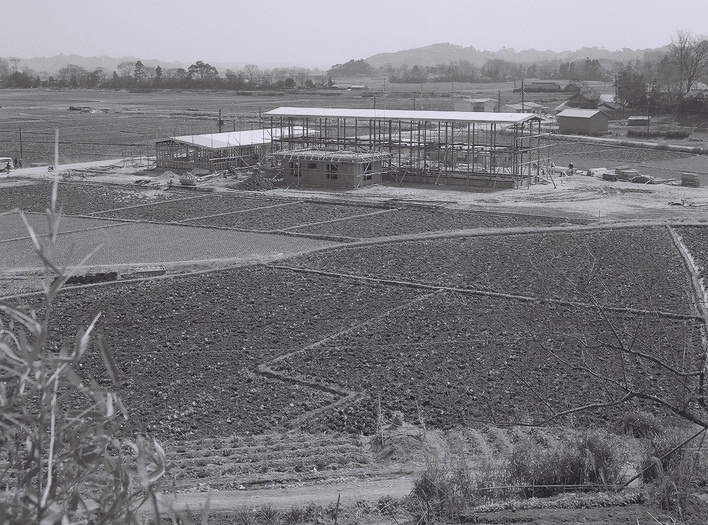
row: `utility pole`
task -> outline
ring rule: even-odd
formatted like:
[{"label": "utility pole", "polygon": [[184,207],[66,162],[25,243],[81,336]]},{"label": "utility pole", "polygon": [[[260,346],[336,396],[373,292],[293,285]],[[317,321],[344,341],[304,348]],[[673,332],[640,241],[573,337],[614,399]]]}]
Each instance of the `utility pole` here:
[{"label": "utility pole", "polygon": [[22,130],[20,126],[19,131],[19,137],[20,155],[20,159],[24,158],[23,157],[23,149],[22,134]]},{"label": "utility pole", "polygon": [[218,129],[219,133],[221,133],[224,122],[222,119],[222,111],[223,110],[219,109]]},{"label": "utility pole", "polygon": [[521,82],[521,97],[522,113],[525,112],[524,97],[524,79],[522,79]]}]

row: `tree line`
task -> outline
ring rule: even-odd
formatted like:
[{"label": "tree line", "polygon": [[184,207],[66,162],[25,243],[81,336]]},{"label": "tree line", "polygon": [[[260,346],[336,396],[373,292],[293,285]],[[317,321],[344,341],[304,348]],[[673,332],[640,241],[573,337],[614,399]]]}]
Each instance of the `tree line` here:
[{"label": "tree line", "polygon": [[133,63],[128,61],[119,63],[114,71],[110,72],[101,67],[92,70],[73,64],[61,68],[54,74],[43,79],[29,68],[19,69],[19,59],[12,59],[7,60],[0,58],[0,85],[7,88],[103,88],[126,89],[235,89],[286,88],[313,88],[327,85],[328,81],[325,73],[318,70],[313,71],[305,68],[278,68],[270,70],[261,70],[257,65],[246,65],[242,70],[236,71],[228,69],[222,74],[217,68],[206,62],[198,61],[186,68],[163,68],[159,65],[153,67],[146,65],[140,60]]},{"label": "tree line", "polygon": [[652,108],[657,111],[678,109],[708,111],[708,97],[701,95],[687,97],[699,81],[708,81],[708,40],[679,30],[665,53],[645,54],[644,58],[631,62],[591,59],[576,61],[549,61],[527,64],[493,58],[479,68],[466,60],[433,66],[405,65],[399,67],[387,66],[374,68],[362,58],[335,65],[327,72],[302,68],[279,68],[263,71],[257,65],[247,65],[239,71],[227,69],[223,74],[207,62],[198,61],[186,68],[167,68],[147,66],[141,61],[120,63],[114,71],[108,72],[101,68],[89,71],[80,66],[69,64],[44,80],[27,68],[20,71],[20,58],[0,59],[0,85],[10,88],[56,87],[61,88],[167,89],[226,89],[233,90],[313,88],[331,86],[334,78],[369,77],[387,79],[392,83],[469,82],[503,82],[534,78],[553,80],[566,80],[572,83],[587,81],[613,82],[617,102],[627,108]]}]

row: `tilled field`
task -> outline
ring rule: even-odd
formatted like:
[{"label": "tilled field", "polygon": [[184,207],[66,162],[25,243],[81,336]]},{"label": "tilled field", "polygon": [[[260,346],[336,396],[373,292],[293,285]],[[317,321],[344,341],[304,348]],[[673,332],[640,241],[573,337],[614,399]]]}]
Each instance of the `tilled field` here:
[{"label": "tilled field", "polygon": [[[150,203],[192,195],[191,193],[174,191],[170,192],[152,189],[135,188],[96,184],[68,183],[60,182],[58,186],[58,203],[65,214],[72,215],[88,214],[104,210]],[[44,212],[49,206],[52,190],[52,182],[44,182],[0,187],[0,212],[17,208],[27,212]]]},{"label": "tilled field", "polygon": [[307,225],[292,229],[295,232],[337,237],[368,238],[425,232],[479,228],[541,227],[548,226],[557,226],[571,222],[567,219],[547,217],[483,212],[472,212],[460,210],[433,208],[402,207],[393,213],[378,214],[365,217],[356,217],[343,221]]},{"label": "tilled field", "polygon": [[[375,428],[375,400],[380,399],[385,413],[401,409],[408,420],[415,421],[420,417],[431,427],[445,428],[485,421],[502,423],[540,421],[559,411],[591,403],[611,401],[611,390],[600,389],[598,379],[581,368],[586,365],[618,381],[627,373],[636,389],[661,395],[681,390],[678,380],[663,374],[658,366],[622,358],[617,351],[599,349],[600,342],[613,342],[613,331],[619,333],[624,342],[649,351],[657,358],[670,362],[682,360],[688,369],[701,363],[700,333],[692,321],[614,314],[606,322],[593,310],[560,308],[543,304],[445,292],[434,294],[333,338],[317,348],[305,349],[273,364],[278,371],[315,380],[335,382],[345,388],[366,391],[370,401],[312,418],[311,430],[340,429],[362,425],[370,432]],[[584,423],[603,424],[616,419],[627,407],[576,415]]]},{"label": "tilled field", "polygon": [[[249,267],[185,277],[66,290],[55,305],[54,341],[73,340],[80,327],[85,327],[96,312],[104,312],[97,329],[110,345],[123,378],[123,395],[132,415],[132,428],[167,437],[226,435],[235,432],[258,432],[281,426],[296,417],[335,400],[337,395],[253,374],[257,365],[306,346],[354,325],[417,294],[414,290],[310,276],[260,267]],[[85,362],[84,368],[90,375],[99,375],[102,365],[96,357]]]},{"label": "tilled field", "polygon": [[695,154],[656,149],[615,145],[603,143],[591,143],[576,141],[553,140],[551,144],[554,158],[575,158],[579,160],[574,164],[580,167],[580,159],[605,161],[613,164],[620,163],[634,164],[639,163],[685,159],[695,156]]},{"label": "tilled field", "polygon": [[556,231],[536,233],[425,240],[335,249],[303,256],[288,262],[292,266],[368,277],[516,295],[647,309],[655,308],[672,312],[691,313],[692,303],[689,281],[679,253],[665,227],[647,228],[622,228],[607,230]]},{"label": "tilled field", "polygon": [[[343,223],[342,230],[346,230],[346,225],[358,218],[373,220],[379,212],[397,211],[383,206],[361,206],[346,204],[336,204],[317,202],[294,202],[258,209],[253,209],[246,213],[222,215],[191,221],[194,225],[228,227],[251,230],[269,231],[289,229],[298,232],[300,227],[325,222],[336,221],[332,224]],[[336,230],[337,226],[331,226]]]},{"label": "tilled field", "polygon": [[102,217],[107,217],[128,220],[144,220],[158,222],[177,222],[199,217],[250,210],[261,207],[265,207],[282,202],[272,199],[238,195],[229,195],[209,193],[191,193],[181,192],[176,194],[183,198],[143,205],[98,211],[93,214]]}]

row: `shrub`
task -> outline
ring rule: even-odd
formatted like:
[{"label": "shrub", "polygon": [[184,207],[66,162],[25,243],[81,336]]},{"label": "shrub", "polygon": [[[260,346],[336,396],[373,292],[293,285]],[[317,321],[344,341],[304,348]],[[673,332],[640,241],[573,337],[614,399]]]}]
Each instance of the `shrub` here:
[{"label": "shrub", "polygon": [[643,481],[649,482],[655,504],[664,510],[684,515],[687,509],[694,500],[695,487],[699,485],[705,486],[708,482],[708,457],[703,446],[703,438],[699,441],[698,436],[687,429],[669,429],[653,440],[647,449],[641,463]]},{"label": "shrub", "polygon": [[426,470],[416,482],[408,500],[408,507],[417,517],[417,523],[434,523],[438,521],[457,517],[469,507],[485,502],[494,497],[502,497],[497,493],[486,489],[508,484],[505,464],[498,462],[481,462],[475,466],[474,472],[468,463],[464,448],[453,445],[447,449],[443,458],[436,458],[429,460]]},{"label": "shrub", "polygon": [[[45,270],[44,291],[40,317],[37,310],[0,300],[0,449],[4,465],[0,472],[0,487],[6,489],[0,509],[0,523],[16,524],[91,523],[95,524],[142,523],[137,514],[139,507],[147,502],[151,503],[157,521],[158,509],[155,491],[165,472],[166,457],[158,442],[150,445],[140,437],[135,441],[118,438],[119,425],[127,415],[117,392],[102,388],[92,379],[84,380],[77,374],[80,360],[91,348],[91,333],[98,320],[98,314],[87,329],[79,333],[73,345],[65,344],[58,353],[49,348],[49,324],[52,302],[71,275],[63,273],[51,260],[52,246],[57,237],[60,214],[56,209],[58,179],[55,179],[48,217],[48,238],[38,237],[21,214]],[[98,347],[114,385],[119,385],[118,372],[105,345],[98,339]]]},{"label": "shrub", "polygon": [[627,131],[627,137],[644,138],[656,138],[679,139],[683,139],[688,138],[691,134],[691,130],[681,130],[677,129],[665,130],[630,129],[629,129]]},{"label": "shrub", "polygon": [[625,413],[618,424],[618,429],[621,434],[629,435],[638,438],[655,438],[663,432],[664,428],[660,421],[651,414],[643,411]]},{"label": "shrub", "polygon": [[524,440],[513,450],[509,466],[509,476],[516,483],[526,485],[522,492],[525,497],[547,497],[570,490],[606,487],[620,482],[622,464],[618,446],[608,435],[592,432],[567,435],[552,448],[542,447],[530,439]]}]

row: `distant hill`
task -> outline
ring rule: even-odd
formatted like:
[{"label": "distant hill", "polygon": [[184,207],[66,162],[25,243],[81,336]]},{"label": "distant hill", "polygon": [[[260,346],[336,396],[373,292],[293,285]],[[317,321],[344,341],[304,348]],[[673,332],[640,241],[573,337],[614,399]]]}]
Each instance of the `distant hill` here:
[{"label": "distant hill", "polygon": [[390,53],[380,53],[365,59],[374,69],[390,65],[394,67],[411,66],[417,65],[422,67],[439,65],[454,62],[467,61],[479,67],[491,59],[502,59],[510,62],[523,63],[538,63],[546,61],[573,61],[589,59],[624,61],[632,61],[645,58],[645,55],[653,56],[664,52],[667,46],[662,48],[638,50],[625,49],[617,51],[612,51],[599,47],[588,47],[573,51],[567,51],[557,52],[548,50],[542,51],[534,49],[519,51],[513,49],[505,48],[495,52],[478,50],[473,47],[465,47],[448,43],[438,43],[433,45]]}]

